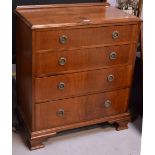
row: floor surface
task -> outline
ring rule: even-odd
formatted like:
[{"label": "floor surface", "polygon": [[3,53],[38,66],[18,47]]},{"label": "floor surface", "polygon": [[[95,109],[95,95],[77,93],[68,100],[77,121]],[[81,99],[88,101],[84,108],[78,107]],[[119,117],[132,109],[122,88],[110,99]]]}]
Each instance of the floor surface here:
[{"label": "floor surface", "polygon": [[140,155],[141,137],[141,131],[142,119],[139,117],[137,120],[132,123],[129,123],[129,129],[124,130],[120,131],[115,131],[114,127],[104,124],[106,125],[100,126],[93,126],[86,128],[78,129],[62,133],[56,137],[50,138],[45,142],[45,148],[40,149],[31,151],[28,149],[23,140],[21,135],[18,133],[13,133],[13,137],[12,152],[13,155]]}]

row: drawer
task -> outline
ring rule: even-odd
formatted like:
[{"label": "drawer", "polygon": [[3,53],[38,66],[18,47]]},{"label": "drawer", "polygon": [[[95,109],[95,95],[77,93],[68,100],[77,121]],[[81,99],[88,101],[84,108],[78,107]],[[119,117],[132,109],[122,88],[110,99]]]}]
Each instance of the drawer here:
[{"label": "drawer", "polygon": [[109,90],[111,90],[130,86],[131,76],[132,66],[127,66],[129,67],[123,67],[106,69],[96,70],[86,72],[82,72],[70,74],[60,75],[47,77],[39,78],[34,78],[35,88],[35,101],[38,102],[60,99],[76,96],[85,95],[89,93],[98,92]]},{"label": "drawer", "polygon": [[69,51],[52,52],[44,53],[38,53],[33,56],[33,59],[34,75],[49,74],[53,75],[58,74],[61,72],[67,72],[77,70],[85,70],[98,68],[102,68],[108,66],[112,66],[116,65],[127,64],[133,55],[132,47],[134,47],[131,45],[124,45],[120,46],[113,46],[98,48],[85,49]]},{"label": "drawer", "polygon": [[126,112],[128,103],[128,99],[129,89],[121,89],[123,90],[112,91],[114,92],[103,93],[90,95],[67,99],[49,102],[42,103],[40,104],[35,104],[35,117],[36,129],[39,130],[56,127],[72,124],[74,123],[83,122],[95,119],[122,113]]},{"label": "drawer", "polygon": [[56,50],[73,49],[81,47],[93,46],[107,44],[114,44],[124,42],[137,41],[137,37],[135,37],[135,33],[137,35],[138,25],[126,25],[124,26],[115,26],[103,27],[87,28],[71,29],[57,30],[37,31],[35,34],[35,47],[36,51],[34,52],[37,52],[41,50]]}]

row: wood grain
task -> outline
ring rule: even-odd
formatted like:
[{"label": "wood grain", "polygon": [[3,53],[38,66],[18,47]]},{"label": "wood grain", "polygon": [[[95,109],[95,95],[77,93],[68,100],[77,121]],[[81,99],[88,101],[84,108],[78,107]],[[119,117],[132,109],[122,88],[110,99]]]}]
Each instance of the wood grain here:
[{"label": "wood grain", "polygon": [[[36,76],[45,76],[62,74],[66,73],[75,72],[82,70],[92,70],[100,68],[104,68],[109,66],[112,67],[120,65],[123,65],[132,64],[131,60],[133,59],[133,49],[134,47],[128,44],[127,45],[117,46],[111,46],[95,48],[76,50],[67,51],[63,51],[57,52],[59,51],[54,51],[43,53],[38,53],[34,55],[33,56],[33,75]],[[66,62],[64,65],[60,65],[58,61],[62,58],[66,58]],[[110,54],[111,56],[112,52],[116,52],[116,59],[110,59]]]},{"label": "wood grain", "polygon": [[32,46],[32,33],[28,26],[23,23],[19,18],[17,18],[16,25],[16,40],[17,38],[16,45],[17,58],[16,65],[16,72],[17,90],[18,102],[18,106],[20,109],[24,118],[25,118],[25,122],[29,128],[32,128],[33,125],[32,124],[33,107],[32,96],[32,50],[31,52]]},{"label": "wood grain", "polygon": [[[134,38],[132,34],[138,31],[138,25],[134,25],[130,26],[131,25],[127,25],[125,26],[113,26],[90,28],[84,29],[86,28],[79,29],[59,30],[39,31],[36,32],[35,35],[36,40],[35,45],[36,52],[40,52],[40,51],[52,49],[53,50],[67,50],[71,48],[88,47],[86,46],[100,45],[116,43],[118,44],[122,42],[127,42],[127,41],[131,42],[135,42],[137,38]],[[66,44],[62,44],[59,42],[59,38],[64,35],[67,36],[68,40],[67,40]],[[112,33],[115,31],[117,31],[119,32],[119,36],[117,39],[113,39],[112,37]],[[94,40],[94,36],[95,34],[95,38]]]},{"label": "wood grain", "polygon": [[[69,74],[39,78],[34,78],[35,82],[35,102],[43,102],[47,101],[60,99],[72,97],[74,96],[85,95],[89,93],[98,92],[109,91],[114,89],[118,89],[124,87],[129,87],[131,82],[131,77],[132,65],[127,67],[114,68],[97,70],[92,71],[84,72]],[[58,86],[62,81],[65,85],[64,90],[62,90],[58,89]],[[114,76],[114,80],[111,82],[108,81],[107,78],[110,74]]]},{"label": "wood grain", "polygon": [[[128,22],[133,23],[138,22],[141,20],[140,19],[134,16],[128,14],[114,7],[109,7],[109,6],[102,3],[95,4],[90,4],[81,4],[79,7],[78,4],[70,4],[65,5],[65,4],[60,6],[58,5],[54,5],[46,6],[48,5],[42,6],[28,6],[27,8],[22,7],[18,7],[16,11],[16,14],[21,17],[30,28],[35,29],[53,28],[57,27],[61,28],[68,27],[90,25],[101,25],[99,26],[109,23],[114,23],[112,24],[119,23],[124,23]],[[83,23],[84,19],[89,19],[90,22],[84,22]]]},{"label": "wood grain", "polygon": [[[36,113],[35,114],[36,130],[42,130],[48,128],[52,128],[80,122],[82,122],[94,119],[101,118],[107,116],[114,115],[126,112],[128,101],[128,97],[129,89],[124,89],[120,90],[106,93],[97,94],[85,96],[75,98],[67,99],[56,101],[38,104],[35,105],[35,109]],[[107,108],[103,105],[106,100],[110,100],[111,102],[111,106]],[[62,116],[58,116],[57,113],[59,109],[63,109],[64,111],[64,115]]]},{"label": "wood grain", "polygon": [[[21,6],[16,9],[17,25],[17,75],[17,82],[18,110],[20,115],[24,122],[26,136],[28,145],[30,149],[36,149],[44,147],[43,142],[48,138],[56,135],[58,132],[99,123],[107,122],[111,124],[117,124],[116,130],[126,129],[127,125],[130,120],[130,115],[128,111],[128,101],[132,82],[133,72],[136,54],[136,49],[140,27],[140,19],[115,8],[106,3],[100,4],[93,4],[48,5],[26,6]],[[63,44],[59,42],[62,35],[67,36],[67,42]],[[110,52],[116,52],[117,56],[114,60],[109,59]],[[112,34],[114,31],[118,31],[119,37],[113,40]],[[67,62],[63,65],[59,64],[60,58],[65,58]],[[114,76],[112,82],[108,81],[108,76]],[[63,87],[58,84],[64,83],[64,89],[59,89]]]}]

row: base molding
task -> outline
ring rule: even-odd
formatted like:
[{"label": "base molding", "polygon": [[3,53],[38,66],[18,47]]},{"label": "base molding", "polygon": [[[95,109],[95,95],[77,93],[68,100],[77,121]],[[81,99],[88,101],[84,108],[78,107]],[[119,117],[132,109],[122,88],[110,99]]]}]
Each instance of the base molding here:
[{"label": "base molding", "polygon": [[46,145],[43,144],[47,139],[57,135],[57,133],[61,132],[62,131],[78,128],[102,123],[107,122],[110,124],[114,124],[116,125],[116,129],[117,131],[125,129],[129,128],[127,127],[128,123],[131,119],[130,113],[127,112],[122,114],[111,116],[98,119],[92,120],[87,121],[73,124],[63,126],[54,128],[37,131],[30,131],[27,127],[23,119],[23,123],[22,124],[25,130],[25,136],[27,144],[30,150],[34,150],[37,149],[42,148]]},{"label": "base molding", "polygon": [[121,130],[128,129],[128,120],[124,121],[118,121],[117,124],[116,130],[119,131]]},{"label": "base molding", "polygon": [[35,140],[31,139],[27,139],[27,141],[26,141],[29,148],[31,150],[39,149],[44,147],[46,146],[42,143],[46,140],[41,138],[39,139],[33,139]]},{"label": "base molding", "polygon": [[131,120],[131,116],[129,114],[129,117],[123,117],[117,120],[108,122],[108,123],[113,124],[115,124],[116,128],[117,131],[124,130],[124,129],[128,129],[128,124]]}]

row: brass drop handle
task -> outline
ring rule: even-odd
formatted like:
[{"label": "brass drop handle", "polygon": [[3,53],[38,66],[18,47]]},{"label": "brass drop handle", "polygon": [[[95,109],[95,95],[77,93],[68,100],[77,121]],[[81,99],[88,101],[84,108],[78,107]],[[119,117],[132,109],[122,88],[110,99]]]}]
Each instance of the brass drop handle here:
[{"label": "brass drop handle", "polygon": [[111,60],[114,60],[118,57],[117,56],[116,52],[111,52],[109,56],[110,61]]},{"label": "brass drop handle", "polygon": [[63,90],[65,87],[65,83],[61,82],[58,84],[58,89],[61,90]]},{"label": "brass drop handle", "polygon": [[108,82],[112,82],[114,79],[114,75],[111,74],[107,76],[107,78]]},{"label": "brass drop handle", "polygon": [[66,44],[68,39],[69,38],[65,35],[61,35],[63,36],[60,36],[59,41],[61,44]]},{"label": "brass drop handle", "polygon": [[63,117],[65,112],[64,109],[59,109],[57,112],[57,116],[59,117]]},{"label": "brass drop handle", "polygon": [[119,32],[117,31],[113,31],[112,34],[112,38],[115,39],[119,38]]},{"label": "brass drop handle", "polygon": [[62,66],[66,64],[67,60],[65,59],[67,58],[61,57],[58,62],[60,66],[61,65]]},{"label": "brass drop handle", "polygon": [[110,100],[106,100],[104,103],[104,107],[107,108],[109,108],[111,105],[112,104]]}]

